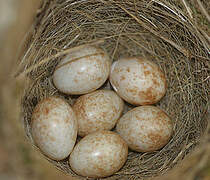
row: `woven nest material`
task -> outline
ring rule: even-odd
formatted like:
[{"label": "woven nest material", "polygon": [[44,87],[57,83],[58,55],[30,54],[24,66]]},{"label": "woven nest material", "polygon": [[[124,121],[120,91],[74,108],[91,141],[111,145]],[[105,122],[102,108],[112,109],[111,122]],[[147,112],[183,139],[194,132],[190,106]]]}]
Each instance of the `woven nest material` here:
[{"label": "woven nest material", "polygon": [[[166,94],[156,106],[159,106],[167,112],[174,122],[174,135],[168,144],[162,150],[151,153],[138,153],[130,151],[127,162],[120,171],[106,179],[138,179],[157,176],[172,168],[198,145],[207,126],[207,121],[204,117],[208,107],[208,71],[210,59],[209,49],[209,43],[200,31],[179,8],[180,8],[176,1],[166,1],[154,0],[152,1],[142,0],[45,0],[36,17],[35,22],[25,42],[25,50],[20,63],[18,71],[18,75],[25,75],[30,81],[27,83],[24,95],[22,99],[22,107],[26,134],[33,145],[34,143],[31,134],[31,116],[34,108],[40,100],[49,96],[55,95],[64,97],[71,105],[75,97],[60,93],[54,86],[52,82],[52,75],[55,68],[59,61],[69,53],[77,46],[84,46],[88,44],[94,44],[106,50],[113,61],[126,56],[141,56],[151,60],[157,64],[166,75],[168,88]],[[61,161],[54,161],[45,157],[58,168],[64,172],[79,177],[69,168],[68,159]]]}]

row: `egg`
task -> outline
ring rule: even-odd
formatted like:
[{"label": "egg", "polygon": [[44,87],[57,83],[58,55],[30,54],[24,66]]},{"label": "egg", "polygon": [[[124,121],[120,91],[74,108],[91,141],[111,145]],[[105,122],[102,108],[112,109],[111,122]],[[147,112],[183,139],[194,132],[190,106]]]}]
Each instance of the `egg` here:
[{"label": "egg", "polygon": [[81,176],[94,178],[98,178],[110,176],[116,172],[123,166],[127,159],[128,151],[128,147],[124,140],[117,134],[113,132],[109,131],[97,131],[86,136],[76,145],[73,151],[70,156],[69,160],[70,166],[74,172]]},{"label": "egg", "polygon": [[67,57],[61,60],[58,64],[53,74],[53,81],[56,88],[60,91],[67,94],[78,95],[85,94],[93,91],[97,89],[104,84],[104,83],[108,78],[110,72],[111,62],[107,53],[100,48],[92,46],[88,46],[84,47],[81,46],[67,55]]},{"label": "egg", "polygon": [[78,127],[75,114],[69,104],[62,99],[57,97],[49,97],[40,102],[35,108],[32,115],[32,119],[31,126],[32,136],[35,143],[45,155],[54,160],[61,160],[67,157],[72,151],[76,141]]},{"label": "egg", "polygon": [[78,123],[78,134],[82,137],[93,132],[100,130],[110,130],[115,126],[123,111],[124,106],[124,102],[123,101],[114,91],[108,90],[98,90],[96,91],[79,97],[73,106],[73,109],[76,115]]},{"label": "egg", "polygon": [[119,96],[129,103],[135,105],[144,105],[153,104],[159,101],[163,97],[166,92],[166,79],[163,73],[157,65],[151,61],[145,59],[140,57],[133,57],[129,58],[124,58],[114,62],[111,68],[110,79],[111,84],[116,92],[120,95]]},{"label": "egg", "polygon": [[131,149],[138,152],[149,152],[153,151],[158,150],[168,143],[172,135],[173,131],[173,124],[171,120],[165,112],[159,108],[154,106],[148,105],[146,106],[140,106],[133,109],[129,111],[121,117],[118,123],[117,124],[116,129],[117,131],[120,135],[127,143],[130,149]]}]

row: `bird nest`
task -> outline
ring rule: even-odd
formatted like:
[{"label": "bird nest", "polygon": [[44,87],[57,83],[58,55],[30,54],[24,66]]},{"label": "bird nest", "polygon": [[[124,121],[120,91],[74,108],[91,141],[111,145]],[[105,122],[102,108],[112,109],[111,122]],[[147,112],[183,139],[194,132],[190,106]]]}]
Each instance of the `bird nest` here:
[{"label": "bird nest", "polygon": [[[160,150],[150,153],[140,153],[129,151],[128,160],[121,170],[106,179],[137,179],[158,176],[172,168],[199,144],[206,129],[207,125],[207,121],[204,117],[207,111],[208,97],[208,69],[210,57],[209,52],[209,45],[203,34],[197,27],[180,9],[176,1],[152,0],[55,0],[44,0],[41,7],[38,12],[34,23],[24,43],[24,54],[22,55],[17,75],[27,77],[28,81],[22,100],[22,116],[26,134],[33,145],[34,143],[31,133],[31,116],[35,106],[44,98],[54,95],[60,96],[66,99],[70,104],[74,103],[75,96],[66,95],[58,91],[54,86],[52,82],[52,75],[56,66],[60,60],[78,46],[93,45],[99,46],[108,52],[110,58],[114,61],[122,57],[135,56],[142,56],[154,62],[162,69],[167,79],[167,94],[155,105],[160,107],[166,111],[174,122],[174,135],[168,144]],[[69,166],[67,159],[60,161],[55,161],[45,157],[47,159],[59,169],[66,173],[84,179],[75,174]],[[109,88],[109,83],[102,87]],[[129,104],[126,109],[130,109]]]}]

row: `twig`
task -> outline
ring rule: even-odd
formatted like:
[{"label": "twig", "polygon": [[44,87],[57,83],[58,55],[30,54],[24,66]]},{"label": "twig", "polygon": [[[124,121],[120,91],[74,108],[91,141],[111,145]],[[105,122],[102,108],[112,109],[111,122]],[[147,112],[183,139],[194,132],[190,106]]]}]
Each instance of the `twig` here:
[{"label": "twig", "polygon": [[210,17],[206,10],[203,6],[200,0],[197,0],[197,2],[199,6],[201,11],[205,17],[206,17],[210,24]]},{"label": "twig", "polygon": [[32,71],[37,68],[46,63],[52,59],[53,59],[57,58],[63,55],[65,55],[71,52],[86,46],[87,44],[92,45],[100,44],[103,43],[103,40],[100,40],[100,41],[89,43],[76,47],[69,49],[64,50],[60,52],[59,52],[56,54],[49,57],[45,58],[38,63],[33,65],[21,73],[15,76],[16,78],[20,77],[25,76]]},{"label": "twig", "polygon": [[192,11],[189,6],[188,3],[184,0],[182,0],[183,3],[191,19],[193,19],[192,12]]}]

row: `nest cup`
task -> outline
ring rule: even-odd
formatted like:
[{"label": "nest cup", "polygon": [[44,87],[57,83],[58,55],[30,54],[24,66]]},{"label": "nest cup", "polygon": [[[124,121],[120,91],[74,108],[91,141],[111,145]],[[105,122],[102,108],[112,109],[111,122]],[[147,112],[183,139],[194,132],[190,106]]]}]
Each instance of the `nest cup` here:
[{"label": "nest cup", "polygon": [[[30,141],[34,146],[34,142],[31,135],[31,117],[34,107],[44,98],[54,95],[59,96],[66,99],[70,104],[74,103],[75,96],[66,95],[58,91],[54,86],[52,82],[52,75],[57,64],[77,46],[95,45],[104,49],[109,55],[112,61],[114,61],[122,57],[135,56],[141,56],[151,60],[159,66],[165,74],[167,81],[167,94],[155,105],[160,107],[166,111],[174,122],[174,133],[172,138],[166,146],[158,151],[150,153],[137,153],[130,150],[127,162],[120,171],[106,179],[138,179],[158,176],[172,168],[199,144],[206,129],[207,125],[207,121],[204,117],[207,110],[208,96],[208,64],[210,59],[208,42],[198,29],[180,9],[176,1],[171,1],[121,0],[117,1],[111,0],[45,0],[37,14],[34,24],[29,33],[24,45],[24,52],[18,70],[18,75],[22,75],[26,76],[28,80],[22,100],[22,116],[26,134]],[[66,173],[79,178],[86,179],[75,174],[70,168],[68,163],[68,159],[61,161],[55,161],[43,156],[59,169]],[[112,88],[108,82],[101,88]],[[126,111],[132,107],[127,104]]]}]

